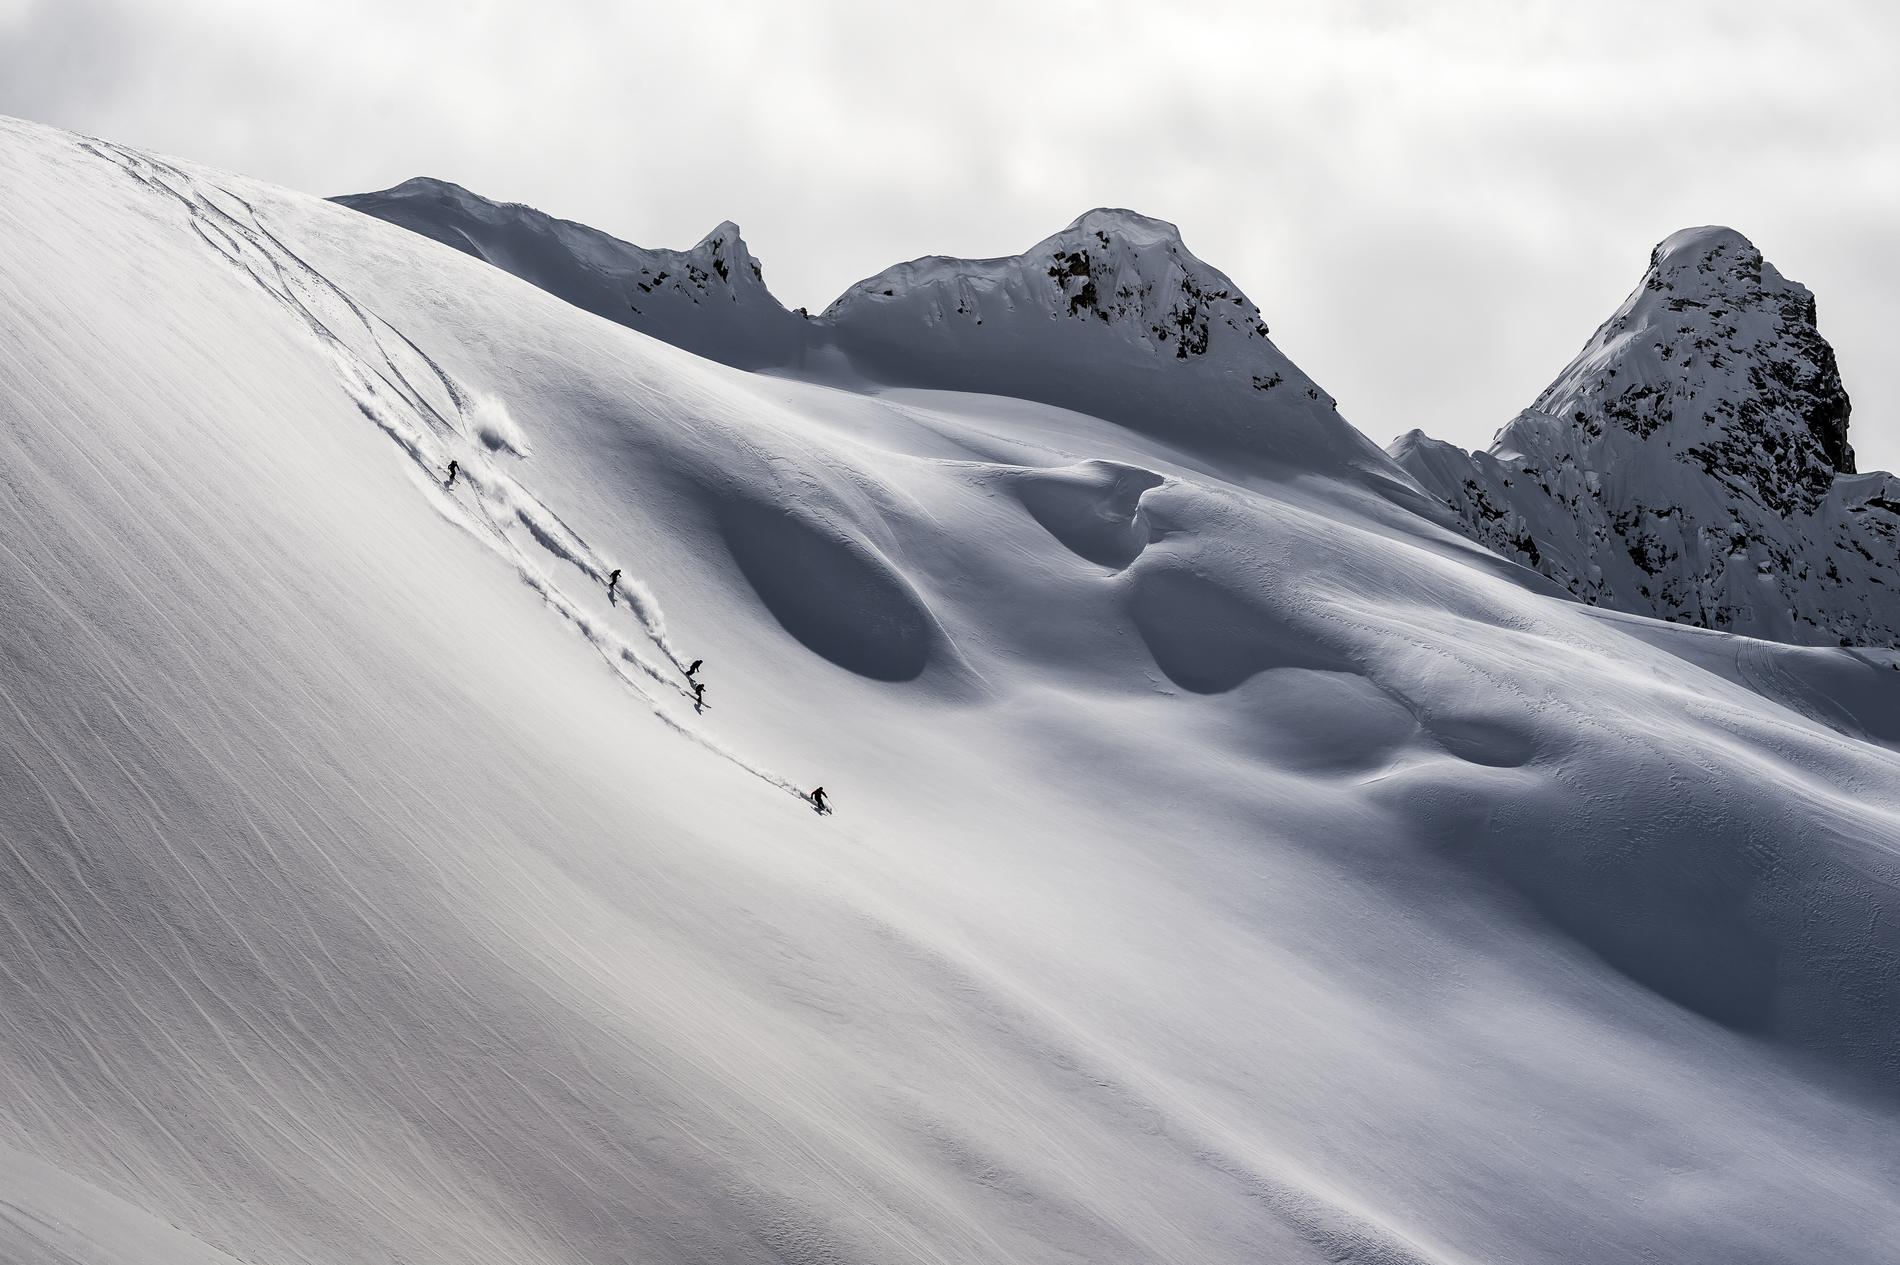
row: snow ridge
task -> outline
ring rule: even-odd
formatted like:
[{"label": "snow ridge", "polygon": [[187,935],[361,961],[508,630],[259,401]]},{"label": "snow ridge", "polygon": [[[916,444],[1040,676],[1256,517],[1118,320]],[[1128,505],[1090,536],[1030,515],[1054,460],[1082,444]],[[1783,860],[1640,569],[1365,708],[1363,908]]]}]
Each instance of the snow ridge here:
[{"label": "snow ridge", "polygon": [[715,360],[749,369],[793,359],[804,340],[803,320],[782,308],[764,283],[762,268],[733,222],[722,222],[688,250],[644,249],[582,224],[553,217],[525,205],[491,201],[448,181],[418,176],[384,191],[336,197],[333,201],[402,226],[493,264],[581,308]]},{"label": "snow ridge", "polygon": [[1419,482],[1450,505],[1467,536],[1548,576],[1584,601],[1675,621],[1809,644],[1895,644],[1900,641],[1899,490],[1887,474],[1856,475],[1847,430],[1850,407],[1831,348],[1819,332],[1812,292],[1782,276],[1746,238],[1730,228],[1706,227],[1680,231],[1656,246],[1639,286],[1536,401],[1501,431],[1487,453],[1468,453],[1415,432],[1396,440],[1389,452]]},{"label": "snow ridge", "polygon": [[820,315],[787,312],[770,293],[734,225],[723,224],[690,252],[651,251],[519,205],[494,203],[446,182],[420,178],[381,192],[332,199],[473,254],[588,311],[734,367],[824,372],[840,359],[873,383],[1000,394],[1093,413],[1163,439],[1233,459],[1263,459],[1306,467],[1357,468],[1397,481],[1386,456],[1338,416],[1337,403],[1274,346],[1260,310],[1225,274],[1193,256],[1173,224],[1124,209],[1096,208],[1022,254],[985,260],[933,256],[900,263],[852,286]]}]

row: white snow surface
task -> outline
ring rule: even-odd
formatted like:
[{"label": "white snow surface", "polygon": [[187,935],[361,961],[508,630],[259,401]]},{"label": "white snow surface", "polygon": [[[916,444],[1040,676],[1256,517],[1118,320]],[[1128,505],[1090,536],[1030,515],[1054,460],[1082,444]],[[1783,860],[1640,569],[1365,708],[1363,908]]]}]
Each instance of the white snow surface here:
[{"label": "white snow surface", "polygon": [[1900,646],[1900,480],[1884,473],[1857,474],[1847,432],[1849,405],[1831,349],[1818,330],[1814,295],[1778,272],[1745,237],[1729,228],[1712,227],[1680,231],[1657,246],[1638,288],[1534,404],[1500,431],[1489,452],[1469,453],[1414,431],[1390,446],[1395,460],[1454,511],[1462,530],[1482,544],[1543,573],[1584,601],[1679,622],[1806,644]]},{"label": "white snow surface", "polygon": [[[753,374],[598,318],[475,258],[337,205],[51,129],[0,122],[0,1163],[0,1260],[101,1262],[1354,1262],[1876,1262],[1900,1239],[1894,1092],[1900,1085],[1900,676],[1890,652],[1790,646],[1589,608],[1446,528],[1324,401],[1213,418],[1165,411],[1264,355],[1244,301],[1208,328],[1210,366],[1141,331],[1155,291],[1107,318],[1023,307],[1061,279],[1001,266],[968,284],[990,334],[947,334],[967,271],[917,265],[833,313],[886,298],[880,353]],[[1050,333],[1048,390],[1025,391],[1010,324],[1120,340],[1099,371],[1128,388],[1112,420],[1079,411],[1092,341]],[[1107,223],[1114,290],[1205,277],[1150,220]],[[695,713],[679,667],[703,656],[707,708]],[[950,346],[944,381],[912,380]]]}]

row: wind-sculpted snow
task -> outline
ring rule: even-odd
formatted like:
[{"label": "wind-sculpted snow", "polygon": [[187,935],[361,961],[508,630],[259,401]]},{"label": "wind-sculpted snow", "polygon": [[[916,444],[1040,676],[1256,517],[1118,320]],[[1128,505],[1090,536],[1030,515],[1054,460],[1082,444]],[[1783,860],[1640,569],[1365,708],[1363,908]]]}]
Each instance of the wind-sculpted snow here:
[{"label": "wind-sculpted snow", "polygon": [[1657,247],[1641,285],[1535,404],[1501,431],[1489,452],[1469,454],[1414,432],[1395,442],[1390,452],[1421,484],[1448,503],[1471,538],[1552,578],[1584,601],[1680,622],[1811,644],[1900,645],[1900,484],[1886,474],[1856,475],[1847,433],[1849,405],[1831,349],[1817,329],[1813,294],[1781,276],[1740,233],[1713,228],[1681,231]]},{"label": "wind-sculpted snow", "polygon": [[1147,560],[1135,572],[1128,590],[1128,614],[1161,671],[1181,689],[1203,694],[1227,692],[1263,672],[1279,669],[1338,671],[1348,666],[1298,628],[1280,618],[1274,604],[1259,602],[1190,566],[1171,560]]},{"label": "wind-sculpted snow", "polygon": [[1132,562],[1148,544],[1150,529],[1141,509],[1145,494],[1165,481],[1155,472],[1102,461],[1088,461],[1070,469],[1010,471],[1005,485],[1049,533],[1079,556],[1103,566],[1120,569]]},{"label": "wind-sculpted snow", "polygon": [[921,675],[944,636],[925,605],[897,570],[864,542],[826,528],[794,512],[744,499],[721,503],[715,511],[728,551],[762,602],[783,627],[806,648],[845,669],[879,681],[910,681]]},{"label": "wind-sculpted snow", "polygon": [[[740,371],[592,316],[477,259],[319,200],[21,123],[0,127],[0,892],[0,1257],[97,1262],[761,1262],[1790,1262],[1883,1260],[1900,1229],[1894,1091],[1900,1087],[1900,677],[1892,651],[1787,646],[1584,606],[1417,512],[1323,436],[1262,463],[1041,402],[880,382]],[[1095,316],[1041,313],[1110,341],[1146,337]],[[1131,218],[1129,248],[1159,269],[1167,242]],[[678,665],[703,657],[704,710],[688,705]]]}]

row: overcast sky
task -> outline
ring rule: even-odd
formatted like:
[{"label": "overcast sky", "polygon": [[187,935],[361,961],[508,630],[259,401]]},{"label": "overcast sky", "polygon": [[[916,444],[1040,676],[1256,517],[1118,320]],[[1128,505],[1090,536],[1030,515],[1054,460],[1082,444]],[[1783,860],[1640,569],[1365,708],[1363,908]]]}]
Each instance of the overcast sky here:
[{"label": "overcast sky", "polygon": [[1900,366],[1889,346],[1900,296],[1900,5],[1873,3],[1492,2],[1126,3],[770,0],[652,5],[616,0],[0,0],[0,110],[326,194],[368,190],[429,173],[656,246],[688,246],[720,219],[736,219],[784,302],[821,307],[854,280],[916,254],[1016,254],[1093,205],[1124,205],[1180,224],[1190,249],[1230,274],[1263,309],[1282,348],[1341,400],[1341,411],[1380,443],[1411,427],[1478,446],[1556,374],[1636,282],[1652,244],[1678,227],[1719,221],[1745,231],[1784,272],[1813,288],[1856,406],[1852,434],[1863,468],[1900,466]]}]

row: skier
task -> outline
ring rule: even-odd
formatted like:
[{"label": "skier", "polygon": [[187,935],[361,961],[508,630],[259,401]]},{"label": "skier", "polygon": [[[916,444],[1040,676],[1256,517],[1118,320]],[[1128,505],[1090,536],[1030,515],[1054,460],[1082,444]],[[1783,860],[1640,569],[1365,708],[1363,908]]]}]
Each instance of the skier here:
[{"label": "skier", "polygon": [[823,787],[819,786],[812,791],[809,797],[817,812],[822,815],[830,811],[825,802],[825,792]]},{"label": "skier", "polygon": [[705,683],[695,681],[693,685],[694,693],[694,701],[696,710],[703,710],[704,704],[704,695]]},{"label": "skier", "polygon": [[448,479],[446,485],[452,487],[455,483],[459,468],[458,462],[452,459],[448,465]]},{"label": "skier", "polygon": [[614,596],[618,580],[622,573],[621,569],[616,568],[611,571],[607,588],[610,598]]},{"label": "skier", "polygon": [[695,675],[703,663],[703,659],[695,659],[689,666],[684,669],[684,673],[689,679],[693,679]]}]

